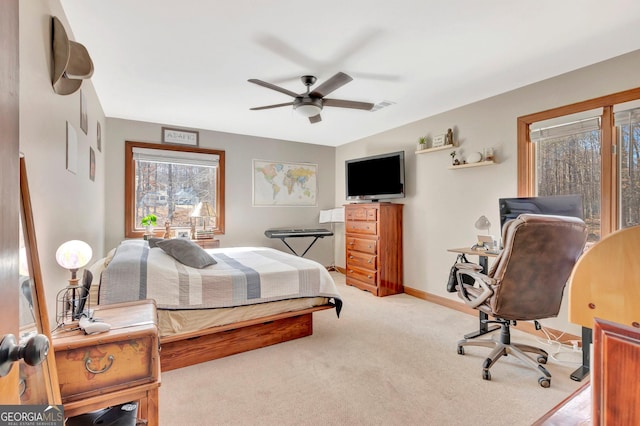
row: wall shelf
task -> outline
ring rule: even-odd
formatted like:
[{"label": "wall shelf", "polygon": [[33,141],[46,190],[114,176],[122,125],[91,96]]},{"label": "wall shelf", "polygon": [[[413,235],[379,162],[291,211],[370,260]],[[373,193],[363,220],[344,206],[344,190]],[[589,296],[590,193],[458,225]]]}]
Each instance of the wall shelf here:
[{"label": "wall shelf", "polygon": [[448,144],[443,146],[433,148],[429,148],[415,151],[416,154],[421,154],[439,151],[443,150],[456,148],[457,147],[452,144]]},{"label": "wall shelf", "polygon": [[457,169],[468,168],[486,166],[498,164],[495,161],[491,160],[489,161],[483,161],[475,163],[457,165],[453,165],[448,167],[450,169]]}]

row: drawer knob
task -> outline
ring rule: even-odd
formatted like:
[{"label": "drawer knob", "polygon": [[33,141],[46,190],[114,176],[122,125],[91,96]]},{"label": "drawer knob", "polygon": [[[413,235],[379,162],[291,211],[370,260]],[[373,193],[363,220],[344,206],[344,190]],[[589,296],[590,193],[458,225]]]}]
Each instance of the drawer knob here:
[{"label": "drawer knob", "polygon": [[353,256],[349,256],[350,260],[351,259],[355,258]]},{"label": "drawer knob", "polygon": [[371,258],[370,260],[369,258],[368,263],[371,264],[372,262]]},{"label": "drawer knob", "polygon": [[85,369],[89,372],[93,374],[99,374],[104,373],[110,369],[114,362],[115,358],[113,355],[109,355],[108,359],[109,363],[103,369],[99,370],[93,370],[90,366],[92,359],[88,358],[85,363]]},{"label": "drawer knob", "polygon": [[371,275],[367,275],[367,278],[371,279],[373,277]]},{"label": "drawer knob", "polygon": [[348,243],[350,244],[348,245],[354,245],[354,242],[352,241]]}]

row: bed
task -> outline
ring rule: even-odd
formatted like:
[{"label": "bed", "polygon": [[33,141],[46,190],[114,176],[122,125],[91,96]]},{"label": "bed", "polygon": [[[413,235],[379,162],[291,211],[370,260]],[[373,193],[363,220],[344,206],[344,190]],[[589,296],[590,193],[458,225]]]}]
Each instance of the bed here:
[{"label": "bed", "polygon": [[202,267],[198,263],[192,266],[166,245],[187,245],[188,240],[175,239],[158,242],[163,248],[143,240],[126,240],[92,267],[96,283],[92,287],[92,299],[102,305],[129,301],[150,299],[155,301],[158,311],[162,370],[166,371],[310,335],[313,331],[312,312],[334,308],[338,317],[343,303],[331,276],[323,266],[314,261],[265,247],[244,247],[202,250],[198,247],[198,256],[205,252],[217,263]]}]

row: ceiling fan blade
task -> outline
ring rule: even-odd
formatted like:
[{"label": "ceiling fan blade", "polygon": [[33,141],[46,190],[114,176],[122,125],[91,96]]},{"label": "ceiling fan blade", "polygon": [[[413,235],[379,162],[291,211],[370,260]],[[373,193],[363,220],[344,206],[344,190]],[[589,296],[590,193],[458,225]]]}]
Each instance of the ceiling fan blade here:
[{"label": "ceiling fan blade", "polygon": [[286,94],[295,98],[295,97],[299,96],[298,94],[286,89],[264,81],[256,79],[249,79],[248,81],[258,85],[261,86]]},{"label": "ceiling fan blade", "polygon": [[370,110],[374,107],[373,103],[354,101],[334,99],[323,99],[323,106],[328,106],[346,108],[366,110]]},{"label": "ceiling fan blade", "polygon": [[292,106],[294,102],[290,102],[288,103],[277,104],[271,105],[258,107],[250,108],[250,110],[261,110],[275,108],[287,106]]},{"label": "ceiling fan blade", "polygon": [[314,97],[323,97],[327,95],[353,80],[353,78],[346,74],[341,72],[339,72],[326,81],[321,84],[312,91],[310,95]]},{"label": "ceiling fan blade", "polygon": [[316,123],[322,121],[320,114],[317,114],[317,115],[309,117],[309,120],[311,124]]}]

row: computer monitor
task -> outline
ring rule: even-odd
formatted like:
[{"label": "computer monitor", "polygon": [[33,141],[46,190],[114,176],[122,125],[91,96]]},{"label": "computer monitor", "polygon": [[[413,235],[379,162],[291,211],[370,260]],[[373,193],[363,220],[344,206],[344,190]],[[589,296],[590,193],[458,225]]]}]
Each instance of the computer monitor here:
[{"label": "computer monitor", "polygon": [[508,221],[517,218],[520,214],[529,213],[568,216],[583,219],[583,210],[582,195],[559,195],[555,196],[524,197],[510,198],[499,198],[499,207],[501,228]]}]

